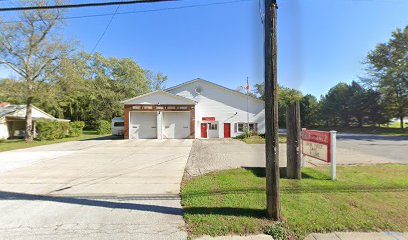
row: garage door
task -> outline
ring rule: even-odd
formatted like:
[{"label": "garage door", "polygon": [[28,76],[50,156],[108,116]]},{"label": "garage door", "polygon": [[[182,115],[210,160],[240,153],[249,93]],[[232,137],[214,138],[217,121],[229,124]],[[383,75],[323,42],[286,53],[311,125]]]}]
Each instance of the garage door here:
[{"label": "garage door", "polygon": [[129,137],[132,139],[156,139],[157,137],[157,113],[155,112],[152,113],[148,112],[131,112],[130,116],[130,120]]},{"label": "garage door", "polygon": [[190,134],[190,113],[188,112],[164,112],[163,119],[163,138],[168,139],[180,139],[189,138]]}]

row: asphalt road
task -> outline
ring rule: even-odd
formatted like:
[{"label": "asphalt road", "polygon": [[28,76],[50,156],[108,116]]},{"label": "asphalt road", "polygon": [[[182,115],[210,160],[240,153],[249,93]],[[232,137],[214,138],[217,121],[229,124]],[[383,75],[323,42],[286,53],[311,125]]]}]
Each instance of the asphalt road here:
[{"label": "asphalt road", "polygon": [[378,135],[366,134],[337,133],[337,148],[358,152],[360,153],[377,157],[385,158],[403,163],[408,163],[408,137],[381,136]]}]

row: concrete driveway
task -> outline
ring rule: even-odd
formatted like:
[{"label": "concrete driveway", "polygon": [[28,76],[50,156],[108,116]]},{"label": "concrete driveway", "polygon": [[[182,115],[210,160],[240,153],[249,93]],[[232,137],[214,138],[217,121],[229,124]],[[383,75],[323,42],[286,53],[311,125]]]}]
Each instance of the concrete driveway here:
[{"label": "concrete driveway", "polygon": [[[192,144],[192,140],[89,140],[44,146],[28,149],[0,153],[0,239],[186,239],[179,194],[182,177]],[[14,157],[17,163],[12,163]]]}]

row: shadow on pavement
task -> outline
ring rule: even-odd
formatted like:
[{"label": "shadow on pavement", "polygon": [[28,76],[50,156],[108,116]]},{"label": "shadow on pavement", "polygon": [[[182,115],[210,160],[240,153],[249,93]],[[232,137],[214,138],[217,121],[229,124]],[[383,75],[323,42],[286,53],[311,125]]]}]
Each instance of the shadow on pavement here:
[{"label": "shadow on pavement", "polygon": [[162,206],[142,204],[117,202],[106,201],[91,199],[71,197],[50,196],[29,194],[21,193],[8,192],[0,191],[0,200],[17,200],[40,201],[45,201],[71,204],[100,207],[115,209],[124,209],[142,211],[159,213],[173,215],[183,215],[183,211],[179,208]]},{"label": "shadow on pavement", "polygon": [[105,136],[94,138],[92,138],[80,140],[81,141],[99,140],[123,140],[123,136],[117,136],[107,135],[109,136]]}]

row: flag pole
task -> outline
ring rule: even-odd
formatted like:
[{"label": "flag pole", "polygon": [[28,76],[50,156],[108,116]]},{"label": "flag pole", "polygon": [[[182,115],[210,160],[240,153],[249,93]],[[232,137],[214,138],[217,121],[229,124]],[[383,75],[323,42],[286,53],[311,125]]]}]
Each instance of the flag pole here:
[{"label": "flag pole", "polygon": [[249,87],[248,76],[247,78],[246,88],[247,92],[247,130],[249,134]]}]

